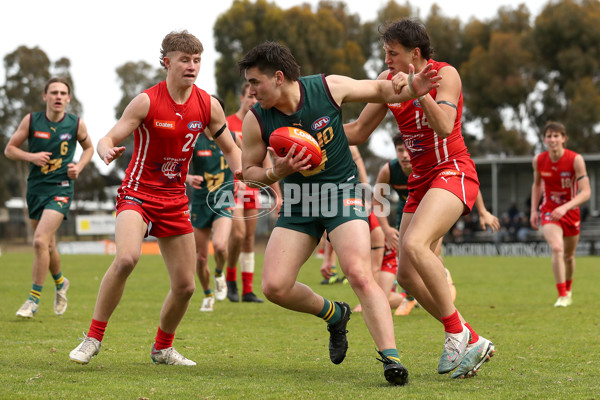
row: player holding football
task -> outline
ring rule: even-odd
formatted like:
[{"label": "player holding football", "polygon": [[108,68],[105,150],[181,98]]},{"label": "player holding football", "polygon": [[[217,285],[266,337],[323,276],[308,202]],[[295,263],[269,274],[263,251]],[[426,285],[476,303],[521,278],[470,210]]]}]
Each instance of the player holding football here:
[{"label": "player holding football", "polygon": [[156,363],[175,365],[195,365],[195,363],[179,354],[172,346],[175,331],[186,311],[195,287],[195,249],[193,231],[189,216],[188,201],[185,191],[185,182],[195,143],[200,132],[208,128],[230,167],[237,174],[241,173],[240,150],[235,144],[226,125],[224,113],[218,101],[194,84],[199,73],[203,46],[197,38],[186,31],[168,33],[162,41],[160,63],[167,71],[166,80],[136,96],[128,105],[119,121],[98,143],[98,154],[107,165],[122,155],[126,148],[118,145],[133,132],[135,137],[133,154],[117,196],[117,216],[115,230],[116,256],[101,282],[90,328],[82,343],[70,352],[70,360],[85,365],[99,352],[107,323],[120,300],[128,277],[138,262],[144,237],[150,235],[156,236],[170,279],[170,288],[160,314],[160,322],[150,358]]},{"label": "player holding football", "polygon": [[[403,385],[407,382],[408,372],[400,362],[395,342],[393,325],[386,296],[374,280],[370,265],[370,240],[365,208],[358,186],[357,172],[343,128],[341,116],[341,105],[346,102],[397,102],[416,97],[408,92],[405,79],[392,82],[369,80],[357,80],[337,75],[317,75],[300,77],[300,68],[288,48],[273,42],[265,42],[253,48],[239,62],[240,71],[250,84],[250,93],[259,101],[243,119],[243,157],[244,179],[262,184],[270,184],[281,179],[285,181],[283,206],[265,251],[262,282],[263,293],[271,301],[285,308],[318,316],[327,322],[330,335],[329,351],[331,361],[337,365],[344,360],[348,345],[346,327],[351,313],[349,305],[343,302],[333,302],[317,294],[309,287],[297,281],[300,268],[311,255],[325,229],[339,258],[341,268],[363,306],[364,319],[382,358],[385,378],[393,384]],[[319,167],[309,170],[310,157],[305,157],[306,147],[295,155],[295,143],[285,157],[279,157],[269,145],[269,135],[276,129],[284,126],[301,128],[313,136],[321,147],[323,159]],[[415,76],[412,89],[419,95],[424,95],[439,84],[428,66]],[[274,167],[264,169],[263,161],[268,151],[272,154]],[[297,199],[314,199],[315,208]],[[325,210],[318,205],[327,202],[330,210]],[[332,189],[321,194],[321,188]]]},{"label": "player holding football", "polygon": [[[239,296],[237,286],[237,267],[238,259],[241,267],[242,289],[241,302],[263,303],[263,300],[256,296],[253,290],[253,284],[255,264],[255,233],[258,215],[261,208],[260,197],[260,189],[249,187],[241,182],[236,186],[237,192],[235,196],[237,206],[234,210],[232,230],[229,242],[226,278],[226,290],[217,291],[217,299],[223,300],[225,292],[228,299],[233,302],[239,302]],[[242,122],[245,115],[256,102],[255,97],[249,93],[249,84],[245,82],[241,86],[240,107],[235,113],[227,117],[228,128],[242,141]],[[276,181],[271,187],[275,193],[278,210],[280,206],[281,193],[279,185]],[[215,285],[222,286],[224,279],[217,269],[215,279]],[[271,159],[268,155],[264,161],[265,168],[273,167]]]},{"label": "player holding football", "polygon": [[[591,194],[589,178],[587,175],[585,163],[581,155],[565,148],[567,139],[566,130],[563,124],[551,121],[544,126],[542,133],[544,143],[549,150],[535,156],[532,163],[533,169],[533,180],[531,196],[531,207],[530,222],[533,229],[538,229],[541,221],[542,231],[545,239],[550,247],[552,254],[552,266],[559,297],[553,306],[557,307],[566,307],[572,304],[572,285],[575,267],[575,253],[579,238],[581,220],[579,206],[588,200]],[[543,203],[539,204],[543,193]]]},{"label": "player holding football", "polygon": [[[64,78],[52,78],[45,85],[43,95],[47,110],[29,114],[24,118],[7,144],[4,153],[8,159],[30,162],[30,168],[26,197],[30,221],[34,231],[33,243],[34,257],[32,272],[32,286],[29,296],[15,315],[24,318],[32,318],[38,310],[41,292],[49,269],[56,286],[54,305],[55,315],[63,315],[67,308],[67,292],[70,283],[62,274],[59,254],[56,248],[56,233],[64,219],[67,219],[74,191],[74,182],[93,156],[93,146],[85,124],[80,118],[65,111],[71,99],[70,86]],[[78,141],[84,151],[78,163],[72,162]],[[28,140],[28,151],[23,150],[19,147]]]},{"label": "player holding football", "polygon": [[455,378],[471,376],[494,353],[494,345],[488,340],[479,336],[462,317],[455,307],[442,262],[434,250],[437,243],[461,216],[470,212],[478,196],[479,184],[474,164],[468,152],[461,133],[462,97],[462,86],[460,77],[456,69],[448,64],[431,60],[432,50],[426,28],[420,23],[411,19],[401,19],[386,26],[382,33],[387,69],[377,79],[394,81],[405,79],[410,72],[409,66],[413,64],[416,72],[431,64],[442,78],[439,87],[425,95],[413,100],[383,104],[369,103],[355,122],[344,127],[352,142],[362,143],[381,122],[389,109],[395,117],[410,155],[413,170],[408,182],[410,194],[405,205],[398,240],[400,244],[398,272],[398,281],[430,314],[443,323],[445,334],[443,352],[438,365],[438,373],[443,374],[456,370],[451,376]]}]

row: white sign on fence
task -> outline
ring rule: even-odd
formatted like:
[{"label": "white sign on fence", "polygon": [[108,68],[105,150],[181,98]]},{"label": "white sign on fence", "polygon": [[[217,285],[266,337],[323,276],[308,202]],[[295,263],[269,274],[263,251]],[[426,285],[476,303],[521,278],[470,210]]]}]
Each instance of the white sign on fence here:
[{"label": "white sign on fence", "polygon": [[80,215],[76,216],[76,235],[104,235],[113,234],[115,229],[115,217],[112,215]]}]

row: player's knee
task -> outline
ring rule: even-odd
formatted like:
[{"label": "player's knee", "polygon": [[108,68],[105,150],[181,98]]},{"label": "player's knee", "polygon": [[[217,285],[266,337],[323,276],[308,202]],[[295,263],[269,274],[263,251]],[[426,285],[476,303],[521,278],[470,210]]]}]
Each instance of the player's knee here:
[{"label": "player's knee", "polygon": [[550,246],[549,246],[553,255],[556,257],[562,258],[566,258],[564,251],[563,245],[561,244],[550,244]]},{"label": "player's knee", "polygon": [[401,252],[406,256],[413,262],[418,259],[420,253],[421,255],[423,251],[427,251],[429,249],[421,243],[409,237],[405,238],[401,244]]},{"label": "player's knee", "polygon": [[213,249],[216,255],[217,254],[218,254],[222,256],[225,256],[227,251],[228,246],[226,242],[222,241],[213,241]]},{"label": "player's knee", "polygon": [[189,300],[195,292],[195,284],[193,280],[189,282],[182,283],[171,286],[171,291],[175,297],[185,300]]},{"label": "player's knee", "polygon": [[345,277],[348,279],[348,282],[355,292],[358,291],[364,291],[370,283],[377,285],[377,283],[373,280],[368,279],[368,276],[363,273],[359,268],[348,268],[345,273]]},{"label": "player's knee", "polygon": [[564,258],[565,264],[570,265],[574,264],[575,256],[575,254],[565,254]]},{"label": "player's knee", "polygon": [[286,296],[287,290],[273,282],[273,283],[263,280],[261,288],[263,293],[268,300],[276,304],[280,304]]},{"label": "player's knee", "polygon": [[127,254],[120,254],[115,258],[114,267],[117,274],[126,278],[130,275],[139,260],[139,255]]},{"label": "player's knee", "polygon": [[48,240],[42,236],[34,236],[33,240],[33,244],[34,250],[39,251],[49,251],[50,249],[50,244]]}]

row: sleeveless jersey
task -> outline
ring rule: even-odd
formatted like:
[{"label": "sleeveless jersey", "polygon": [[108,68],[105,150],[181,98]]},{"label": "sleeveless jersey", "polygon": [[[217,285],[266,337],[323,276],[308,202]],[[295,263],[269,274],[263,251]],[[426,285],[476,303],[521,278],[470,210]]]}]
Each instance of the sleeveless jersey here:
[{"label": "sleeveless jersey", "polygon": [[[462,90],[457,105],[457,113],[452,132],[447,138],[443,139],[438,136],[429,125],[418,99],[414,99],[401,103],[386,104],[396,119],[405,144],[410,156],[413,171],[414,175],[424,175],[440,164],[459,158],[469,156],[461,131],[461,121],[463,101]],[[428,63],[433,63],[433,69],[439,70],[449,64],[428,59]],[[434,89],[429,92],[434,99],[438,91]],[[388,79],[393,78],[390,73]]]},{"label": "sleeveless jersey", "polygon": [[209,139],[204,133],[199,135],[194,148],[194,155],[191,161],[191,171],[196,175],[202,175],[204,179],[200,189],[194,189],[192,192],[192,201],[203,201],[223,186],[223,184],[227,184],[226,188],[233,191],[233,174],[228,165],[222,152],[214,140]]},{"label": "sleeveless jersey", "polygon": [[557,162],[553,162],[550,158],[549,152],[547,151],[540,153],[537,159],[537,167],[543,182],[543,201],[539,209],[552,210],[561,205],[569,201],[576,196],[578,189],[577,181],[574,168],[574,159],[579,154],[566,148],[563,155]]},{"label": "sleeveless jersey", "polygon": [[397,220],[399,221],[401,217],[403,210],[405,204],[409,194],[408,189],[408,177],[403,171],[400,164],[398,159],[394,159],[388,162],[390,174],[390,184],[394,190],[399,196],[399,200],[397,210]]},{"label": "sleeveless jersey", "polygon": [[226,118],[227,124],[230,131],[234,133],[241,139],[242,137],[242,125],[243,121],[242,120],[238,118],[236,114],[233,114],[227,117]]},{"label": "sleeveless jersey", "polygon": [[144,91],[150,98],[150,107],[146,117],[134,133],[134,146],[133,155],[128,167],[120,190],[130,191],[157,196],[169,197],[174,196],[185,196],[185,182],[190,160],[193,154],[194,145],[199,133],[205,129],[211,118],[211,104],[210,95],[203,90],[194,85],[189,99],[183,104],[176,104],[172,99],[167,89],[166,81],[162,82]]},{"label": "sleeveless jersey", "polygon": [[287,183],[302,183],[306,182],[315,183],[357,183],[358,172],[350,151],[348,141],[343,128],[341,108],[331,96],[325,78],[325,74],[302,77],[298,80],[301,94],[298,110],[290,115],[286,115],[274,108],[265,110],[257,102],[251,110],[255,115],[260,125],[264,142],[268,144],[270,135],[277,128],[285,126],[301,128],[314,137],[319,144],[322,151],[322,161],[320,165],[312,170],[298,172],[288,176],[282,180]]},{"label": "sleeveless jersey", "polygon": [[30,166],[30,170],[28,178],[28,189],[38,188],[42,186],[55,187],[60,184],[65,187],[69,186],[73,188],[73,183],[68,177],[67,173],[68,169],[67,165],[73,161],[77,143],[77,134],[79,122],[79,118],[75,115],[66,113],[63,119],[58,122],[53,122],[47,119],[45,112],[30,113],[30,120],[28,140],[29,152],[35,153],[45,151],[52,153],[47,164],[40,168],[31,162]]}]

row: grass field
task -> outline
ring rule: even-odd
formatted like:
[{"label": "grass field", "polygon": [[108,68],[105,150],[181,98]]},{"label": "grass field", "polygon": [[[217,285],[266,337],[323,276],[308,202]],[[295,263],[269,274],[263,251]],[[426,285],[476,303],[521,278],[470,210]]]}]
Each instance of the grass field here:
[{"label": "grass field", "polygon": [[[52,314],[53,282],[48,277],[37,315],[31,320],[19,320],[14,314],[26,298],[30,285],[32,253],[3,253],[0,260],[2,306],[0,312],[0,399],[386,399],[600,399],[600,310],[598,306],[599,258],[579,257],[574,287],[574,305],[565,309],[552,308],[556,296],[549,258],[447,257],[446,264],[451,271],[458,290],[457,305],[477,332],[496,344],[496,356],[482,367],[478,377],[467,380],[451,380],[448,375],[438,375],[436,369],[443,342],[442,326],[421,309],[416,309],[407,317],[394,317],[397,341],[402,361],[409,370],[410,383],[403,387],[390,387],[383,377],[381,364],[375,360],[375,348],[360,313],[354,313],[348,326],[350,347],[345,361],[336,367],[328,359],[328,335],[324,322],[317,318],[284,310],[270,303],[256,304],[217,302],[214,313],[199,313],[203,295],[198,290],[185,317],[177,332],[174,345],[182,354],[198,363],[197,367],[176,367],[152,364],[150,350],[156,332],[160,307],[168,289],[168,277],[160,256],[143,256],[128,282],[123,299],[110,321],[100,354],[85,367],[71,362],[67,357],[89,325],[100,281],[111,260],[111,256],[62,256],[63,272],[71,281],[68,310],[62,318]],[[320,286],[319,259],[313,258],[303,268],[300,279],[328,298],[347,301],[353,306],[358,302],[350,287],[345,285]],[[255,282],[255,291],[260,292],[260,269]],[[257,268],[261,265],[261,255],[257,255]]]}]

